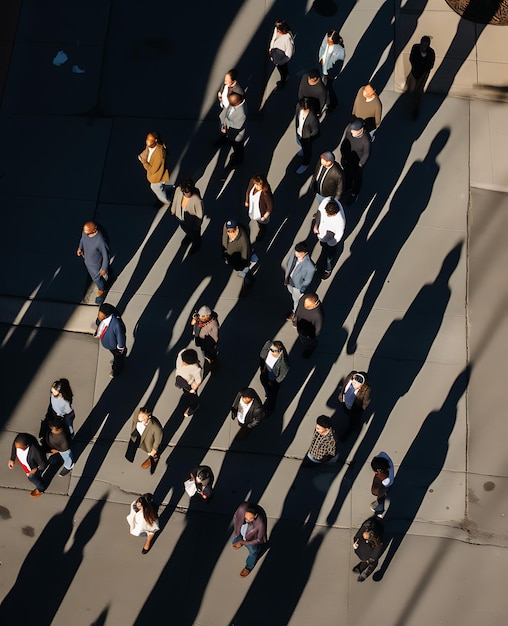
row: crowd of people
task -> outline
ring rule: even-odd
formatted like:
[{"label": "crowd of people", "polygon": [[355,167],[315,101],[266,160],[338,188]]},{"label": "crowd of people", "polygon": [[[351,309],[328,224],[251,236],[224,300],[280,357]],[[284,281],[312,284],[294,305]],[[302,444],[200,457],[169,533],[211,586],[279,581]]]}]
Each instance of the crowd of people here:
[{"label": "crowd of people", "polygon": [[[310,183],[318,204],[311,229],[321,247],[318,263],[311,261],[309,241],[296,242],[286,262],[284,283],[291,297],[291,309],[285,317],[296,329],[306,359],[313,355],[324,321],[323,307],[319,296],[309,289],[317,271],[323,281],[331,276],[346,227],[346,207],[356,201],[361,189],[363,172],[382,117],[382,104],[373,84],[369,83],[359,87],[340,146],[340,162],[331,150],[321,153]],[[48,468],[61,463],[60,477],[64,477],[74,469],[73,445],[74,425],[73,395],[69,381],[63,378],[52,383],[48,410],[40,425],[39,438],[24,432],[16,435],[8,465],[11,470],[17,461],[34,487],[29,496],[40,497],[46,489]],[[312,142],[320,135],[321,122],[337,108],[338,100],[333,88],[345,62],[345,46],[338,30],[326,31],[317,54],[317,66],[303,74],[296,97],[295,130],[302,160],[296,172],[303,175],[312,162]],[[156,131],[147,133],[144,150],[138,155],[151,189],[165,210],[170,210],[184,233],[181,246],[190,246],[189,255],[200,251],[204,206],[201,192],[190,177],[171,185],[165,142]],[[105,301],[111,280],[110,256],[107,236],[95,221],[85,222],[77,250],[96,289],[98,310],[95,335],[113,356],[110,377],[117,378],[124,368],[127,354],[126,330],[118,309]],[[256,261],[250,224],[255,225],[256,243],[266,237],[274,206],[272,190],[265,174],[253,174],[245,191],[246,226],[233,217],[223,223],[221,245],[224,262],[243,279],[243,294],[249,293],[255,280],[251,267]],[[175,363],[175,386],[182,391],[185,418],[192,418],[200,408],[199,390],[204,380],[218,369],[220,325],[217,313],[205,303],[192,316],[189,323],[195,347],[180,349]],[[288,351],[279,339],[268,339],[259,351],[259,378],[265,399],[252,387],[242,387],[231,402],[231,419],[239,424],[234,441],[243,439],[276,410],[279,390],[291,371]],[[361,582],[375,569],[383,546],[383,517],[388,504],[387,493],[394,480],[394,464],[386,452],[379,452],[370,463],[374,474],[371,492],[377,499],[371,504],[372,516],[364,521],[352,543],[360,562],[353,569]],[[230,69],[217,93],[220,125],[218,144],[227,143],[233,151],[228,166],[231,170],[243,163],[248,113],[245,92],[238,82],[238,71]],[[267,516],[257,503],[241,502],[233,516],[233,549],[247,547],[249,554],[239,577],[246,578],[267,546]],[[164,429],[150,407],[142,406],[133,417],[125,459],[133,463],[138,449],[145,455],[140,468],[154,472],[160,457]],[[367,372],[350,371],[340,388],[337,400],[347,419],[347,427],[339,438],[343,443],[361,428],[363,413],[372,401]],[[338,461],[338,439],[330,417],[318,416],[311,441],[302,463],[303,469],[330,466]],[[159,527],[157,508],[150,493],[144,493],[131,504],[127,519],[132,535],[147,537],[141,553],[148,554]],[[280,74],[275,93],[287,88],[290,61],[295,52],[295,40],[288,23],[277,20],[267,53]],[[411,71],[407,81],[415,117],[435,56],[427,36],[411,49]],[[214,474],[211,467],[203,465],[193,468],[184,484],[187,494],[208,503],[213,494]]]}]

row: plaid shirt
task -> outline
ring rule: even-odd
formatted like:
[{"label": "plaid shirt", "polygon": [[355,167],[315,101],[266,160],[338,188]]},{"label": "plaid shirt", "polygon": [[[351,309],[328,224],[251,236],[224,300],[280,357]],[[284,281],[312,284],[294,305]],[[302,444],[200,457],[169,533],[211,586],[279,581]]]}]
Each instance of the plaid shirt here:
[{"label": "plaid shirt", "polygon": [[320,461],[326,461],[335,456],[337,451],[336,436],[334,429],[330,428],[326,434],[322,435],[315,431],[309,450],[311,456]]}]

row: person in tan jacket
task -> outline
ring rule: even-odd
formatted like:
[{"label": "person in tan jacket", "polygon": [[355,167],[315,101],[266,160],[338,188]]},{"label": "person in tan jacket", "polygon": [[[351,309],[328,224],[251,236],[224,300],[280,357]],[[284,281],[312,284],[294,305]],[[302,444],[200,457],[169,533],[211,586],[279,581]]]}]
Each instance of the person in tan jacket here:
[{"label": "person in tan jacket", "polygon": [[363,119],[366,131],[369,133],[371,141],[374,141],[374,135],[376,130],[380,125],[382,113],[382,104],[378,96],[374,87],[369,83],[359,89],[353,105],[352,114],[353,118]]},{"label": "person in tan jacket", "polygon": [[169,172],[166,166],[166,159],[167,151],[166,146],[161,136],[156,132],[147,133],[145,149],[138,155],[138,159],[141,163],[146,171],[148,181],[151,189],[156,196],[162,203],[161,208],[167,209],[170,205],[167,194],[169,186]]},{"label": "person in tan jacket", "polygon": [[149,454],[148,457],[141,465],[142,469],[147,469],[156,464],[158,460],[158,452],[163,436],[163,429],[159,420],[152,415],[152,410],[147,407],[141,407],[136,415],[134,415],[132,422],[130,440],[126,456],[127,460],[133,462],[136,450],[139,448]]}]

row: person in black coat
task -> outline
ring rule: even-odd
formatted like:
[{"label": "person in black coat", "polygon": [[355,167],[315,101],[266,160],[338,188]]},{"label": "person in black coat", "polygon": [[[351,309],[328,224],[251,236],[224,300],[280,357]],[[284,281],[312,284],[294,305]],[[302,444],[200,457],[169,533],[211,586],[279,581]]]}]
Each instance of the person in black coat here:
[{"label": "person in black coat", "polygon": [[265,416],[273,412],[275,407],[280,385],[286,377],[289,371],[289,356],[283,343],[279,340],[274,341],[268,340],[263,346],[260,352],[259,367],[260,365],[260,380],[265,390],[266,400],[264,404]]},{"label": "person in black coat", "polygon": [[320,204],[324,198],[331,197],[339,201],[342,195],[344,182],[344,174],[342,168],[336,161],[334,153],[330,151],[326,151],[320,155],[320,159],[316,167],[312,182],[312,189],[316,195],[316,199]]},{"label": "person in black coat", "polygon": [[360,561],[351,571],[359,574],[357,581],[362,583],[377,568],[378,561],[383,549],[383,523],[375,516],[364,521],[355,535],[353,545],[356,554]]},{"label": "person in black coat", "polygon": [[256,427],[265,416],[265,412],[261,400],[255,390],[251,388],[245,388],[238,393],[233,403],[231,410],[231,418],[238,421],[240,428],[235,438],[237,440],[245,438],[255,426]]},{"label": "person in black coat", "polygon": [[304,97],[297,103],[295,115],[295,123],[297,139],[298,144],[302,147],[298,155],[303,157],[301,165],[297,170],[297,174],[303,174],[307,169],[310,163],[312,155],[312,143],[320,135],[320,130],[319,121],[316,115],[312,110],[312,104],[309,98]]},{"label": "person in black coat", "polygon": [[47,465],[46,457],[38,443],[35,437],[27,433],[19,433],[15,438],[12,446],[10,459],[8,463],[9,469],[13,469],[16,459],[20,465],[28,479],[35,487],[30,494],[31,497],[38,497],[42,495],[46,488],[42,478],[42,473]]}]

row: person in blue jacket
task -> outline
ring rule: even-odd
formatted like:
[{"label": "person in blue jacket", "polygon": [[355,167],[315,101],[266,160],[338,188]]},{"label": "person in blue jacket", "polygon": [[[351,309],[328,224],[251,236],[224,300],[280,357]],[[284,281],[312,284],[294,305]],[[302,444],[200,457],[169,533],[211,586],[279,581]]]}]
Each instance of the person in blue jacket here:
[{"label": "person in blue jacket", "polygon": [[123,369],[126,355],[126,329],[119,313],[114,306],[105,303],[100,306],[97,318],[97,328],[95,334],[100,340],[104,348],[109,349],[113,356],[113,362],[110,377],[114,378],[120,374]]}]

